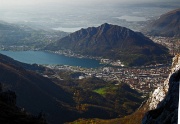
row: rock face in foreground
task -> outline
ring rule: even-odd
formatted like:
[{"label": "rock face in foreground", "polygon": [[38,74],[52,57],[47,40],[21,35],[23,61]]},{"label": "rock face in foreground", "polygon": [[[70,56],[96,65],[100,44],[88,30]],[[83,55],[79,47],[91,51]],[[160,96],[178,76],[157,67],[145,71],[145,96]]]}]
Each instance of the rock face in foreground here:
[{"label": "rock face in foreground", "polygon": [[177,124],[178,116],[178,111],[179,93],[180,74],[180,54],[178,55],[176,55],[173,59],[173,61],[171,73],[167,79],[162,87],[157,88],[149,99],[148,101],[149,105],[149,112],[147,112],[142,121],[143,124]]}]

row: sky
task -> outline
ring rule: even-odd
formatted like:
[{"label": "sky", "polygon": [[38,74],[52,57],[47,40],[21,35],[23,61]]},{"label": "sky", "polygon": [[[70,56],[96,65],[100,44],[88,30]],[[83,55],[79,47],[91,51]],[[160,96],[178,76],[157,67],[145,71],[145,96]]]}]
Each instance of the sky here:
[{"label": "sky", "polygon": [[[167,1],[171,2],[175,1],[180,2],[180,0],[0,0],[0,21],[3,21],[11,23],[19,23],[38,27],[57,28],[65,29],[70,27],[71,28],[87,27],[92,26],[96,26],[105,22],[124,26],[128,26],[130,24],[118,19],[122,16],[132,15],[139,16],[145,18],[154,17],[166,12],[175,7],[171,7]],[[179,6],[180,4],[172,3],[176,5],[174,6]],[[161,4],[156,4],[157,1]],[[162,5],[161,2],[165,2]],[[147,2],[148,4],[143,4]]]},{"label": "sky", "polygon": [[179,0],[0,0],[0,8],[15,8],[22,7],[41,6],[50,4],[54,4],[68,7],[71,6],[92,6],[96,5],[94,6],[101,5],[108,5],[123,4],[121,3],[126,4],[127,2],[127,4],[131,3],[129,4],[140,3],[146,3],[151,2],[149,3],[162,2],[174,2],[172,1],[177,2],[175,1],[179,2]]},{"label": "sky", "polygon": [[169,2],[176,1],[180,1],[178,0],[170,0],[172,1],[168,0],[0,0],[0,5],[2,6],[17,5],[30,5],[30,4],[32,5],[37,4],[35,5],[39,4],[48,3],[53,3],[57,2],[55,3],[68,4],[90,4],[105,3],[105,2],[110,3],[118,3],[116,2],[120,3],[123,2],[121,3],[134,2],[132,3],[139,2],[151,2],[166,1],[171,1]]}]

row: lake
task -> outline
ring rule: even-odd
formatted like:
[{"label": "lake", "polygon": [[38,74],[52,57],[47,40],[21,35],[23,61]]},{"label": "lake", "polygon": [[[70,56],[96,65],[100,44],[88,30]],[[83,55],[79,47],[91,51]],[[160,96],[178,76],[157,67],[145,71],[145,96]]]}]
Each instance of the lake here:
[{"label": "lake", "polygon": [[102,65],[99,61],[94,59],[80,58],[68,57],[66,56],[53,53],[41,51],[0,51],[0,53],[8,56],[12,58],[21,62],[27,63],[30,64],[34,64],[34,63],[38,64],[42,64],[59,65],[63,65],[78,66],[86,68],[95,68],[103,66]]}]

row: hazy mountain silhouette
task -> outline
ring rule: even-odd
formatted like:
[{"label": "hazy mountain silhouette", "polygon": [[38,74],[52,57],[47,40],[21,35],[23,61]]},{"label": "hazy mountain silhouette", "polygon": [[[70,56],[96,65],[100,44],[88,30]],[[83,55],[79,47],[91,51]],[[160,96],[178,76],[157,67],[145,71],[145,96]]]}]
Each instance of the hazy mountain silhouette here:
[{"label": "hazy mountain silhouette", "polygon": [[180,9],[175,9],[177,10],[174,10],[160,16],[160,18],[159,18],[148,25],[143,29],[143,32],[149,35],[158,36],[172,37],[177,36],[175,37],[180,37]]}]

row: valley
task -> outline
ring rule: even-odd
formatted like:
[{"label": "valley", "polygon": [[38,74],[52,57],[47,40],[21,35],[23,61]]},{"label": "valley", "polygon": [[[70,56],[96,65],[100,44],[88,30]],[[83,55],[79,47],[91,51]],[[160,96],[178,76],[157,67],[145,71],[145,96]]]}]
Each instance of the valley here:
[{"label": "valley", "polygon": [[[73,121],[81,117],[86,118],[94,118],[96,117],[104,119],[124,116],[133,112],[140,105],[144,98],[141,98],[142,94],[130,88],[128,84],[122,83],[118,86],[115,86],[113,81],[105,81],[101,79],[94,77],[90,77],[83,80],[79,80],[71,78],[71,73],[65,71],[59,72],[55,70],[36,65],[30,65],[19,62],[12,59],[4,55],[0,55],[0,66],[1,72],[0,81],[3,86],[5,91],[10,90],[14,91],[17,96],[17,105],[23,109],[35,115],[38,115],[43,109],[43,112],[46,117],[48,123],[64,123],[69,121]],[[103,96],[93,90],[104,87],[108,87],[108,92]],[[63,80],[57,77],[51,78],[49,76],[55,73],[62,75],[61,78],[63,77]],[[115,107],[121,108],[120,110],[116,110]],[[72,74],[73,77],[77,75],[78,74]],[[61,115],[61,118],[57,117]],[[124,104],[121,103],[124,101]],[[40,75],[43,74],[43,76]],[[56,111],[56,113],[53,112]]]},{"label": "valley", "polygon": [[44,4],[36,6],[30,6],[26,8],[22,6],[16,9],[12,8],[0,8],[0,12],[2,15],[0,23],[0,114],[0,123],[7,124],[21,123],[56,124],[140,124],[165,123],[172,124],[177,122],[178,92],[180,69],[180,45],[179,38],[180,11],[178,2],[169,3],[163,2],[138,3],[134,4],[130,2],[125,4],[121,4],[112,0],[111,3],[107,1],[99,4],[86,4],[82,3],[78,5],[70,3],[62,4],[57,1],[52,4],[47,0]]}]

